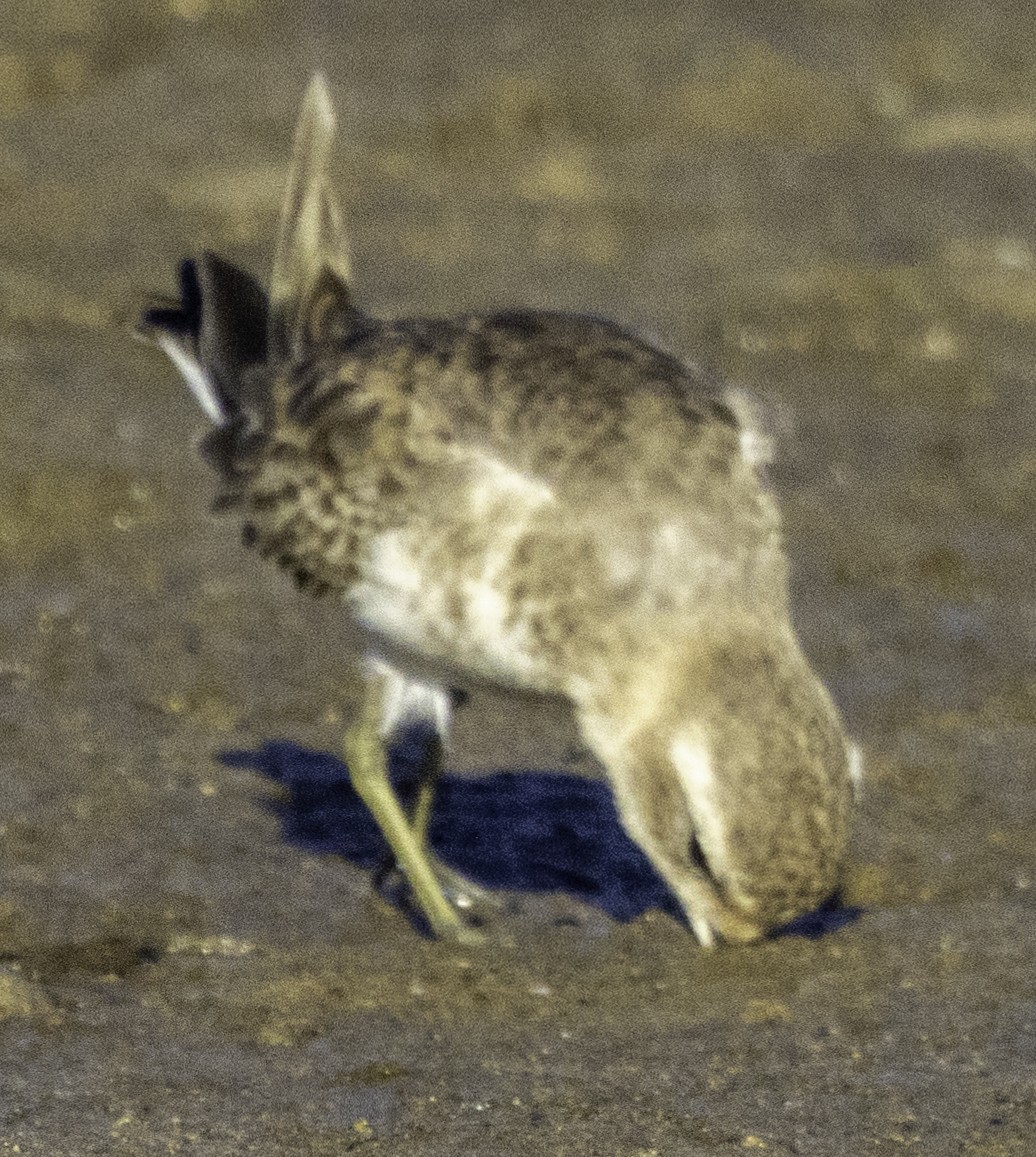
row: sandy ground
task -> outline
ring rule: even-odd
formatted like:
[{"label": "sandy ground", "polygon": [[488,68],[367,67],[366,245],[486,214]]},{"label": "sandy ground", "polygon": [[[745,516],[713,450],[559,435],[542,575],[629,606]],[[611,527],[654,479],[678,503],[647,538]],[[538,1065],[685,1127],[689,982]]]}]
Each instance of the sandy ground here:
[{"label": "sandy ground", "polygon": [[[1036,298],[1036,82],[1027,9],[927,3],[902,16],[867,5],[614,5],[582,10],[460,3],[286,6],[183,0],[169,6],[41,2],[6,18],[0,50],[0,1014],[0,1152],[31,1154],[442,1154],[618,1155],[927,1153],[997,1157],[1036,1152],[1034,594]],[[307,796],[301,768],[337,748],[356,691],[341,617],[239,548],[235,529],[207,514],[212,485],[192,446],[204,422],[168,366],[126,336],[142,293],[171,287],[176,257],[209,246],[265,269],[297,100],[312,67],[326,67],[341,106],[345,142],[339,167],[364,299],[386,313],[520,302],[609,313],[712,365],[769,402],[783,451],[773,479],[785,509],[801,634],[868,756],[844,926],[744,949],[703,953],[646,880],[634,880],[627,920],[610,915],[608,850],[588,880],[538,894],[521,888],[536,850],[484,866],[504,883],[485,949],[464,951],[421,938],[324,805],[348,798],[344,782]],[[456,769],[525,769],[540,788],[570,759],[565,731],[502,700],[475,700],[457,720]],[[603,796],[585,793],[571,823],[552,787],[532,812],[551,838],[614,822]],[[455,778],[440,824],[491,823],[486,797]],[[512,779],[492,789],[529,803]]]}]

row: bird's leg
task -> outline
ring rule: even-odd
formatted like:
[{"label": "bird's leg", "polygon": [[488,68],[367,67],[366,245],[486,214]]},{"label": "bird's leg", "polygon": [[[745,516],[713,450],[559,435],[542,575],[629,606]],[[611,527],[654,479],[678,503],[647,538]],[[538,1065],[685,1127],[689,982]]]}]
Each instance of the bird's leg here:
[{"label": "bird's leg", "polygon": [[416,799],[410,813],[410,824],[419,846],[425,854],[445,894],[458,907],[465,910],[477,907],[499,909],[500,903],[497,897],[441,861],[429,847],[428,836],[435,793],[444,767],[445,747],[443,736],[435,731],[428,740],[422,761]]},{"label": "bird's leg", "polygon": [[428,833],[435,793],[445,764],[446,738],[452,710],[467,700],[467,693],[455,688],[449,691],[442,689],[436,698],[430,714],[430,720],[433,729],[425,745],[420,768],[416,799],[411,810],[411,824],[423,848],[427,847]]},{"label": "bird's leg", "polygon": [[436,732],[428,739],[422,761],[416,799],[411,811],[410,820],[412,829],[420,847],[424,850],[428,847],[428,834],[434,797],[443,768],[444,760],[444,745],[442,737]]},{"label": "bird's leg", "polygon": [[[384,699],[384,681],[376,676],[367,680],[360,714],[344,736],[344,751],[354,788],[370,811],[390,847],[398,865],[406,876],[419,906],[435,935],[465,941],[479,940],[478,933],[466,926],[454,908],[446,899],[420,839],[408,820],[390,783],[382,727]],[[427,827],[427,815],[422,823]]]}]

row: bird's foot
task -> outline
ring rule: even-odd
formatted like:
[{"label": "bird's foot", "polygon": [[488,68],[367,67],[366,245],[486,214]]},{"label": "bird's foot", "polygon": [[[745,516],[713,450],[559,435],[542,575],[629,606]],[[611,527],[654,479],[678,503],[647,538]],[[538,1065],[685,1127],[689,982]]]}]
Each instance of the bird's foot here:
[{"label": "bird's foot", "polygon": [[[476,883],[429,854],[427,860],[444,897],[460,918],[456,924],[431,929],[437,937],[468,945],[483,942],[486,934],[481,929],[488,919],[502,909],[503,901],[499,896]],[[375,872],[374,881],[376,889],[391,902],[406,908],[415,908],[413,894],[405,874],[390,854]]]}]

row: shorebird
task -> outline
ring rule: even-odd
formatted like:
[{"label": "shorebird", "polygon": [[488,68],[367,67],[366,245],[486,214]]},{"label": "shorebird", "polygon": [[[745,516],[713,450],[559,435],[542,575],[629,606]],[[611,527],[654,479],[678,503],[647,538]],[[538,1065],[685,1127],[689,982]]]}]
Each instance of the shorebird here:
[{"label": "shorebird", "polygon": [[[622,824],[671,887],[700,943],[751,941],[818,906],[837,888],[844,865],[852,797],[852,752],[833,701],[802,653],[790,616],[787,563],[776,502],[760,475],[755,434],[729,390],[699,369],[600,317],[517,308],[444,317],[377,318],[356,304],[340,208],[328,178],[336,115],[320,74],[311,80],[301,110],[268,291],[247,273],[209,252],[181,265],[180,301],[153,305],[143,316],[140,332],[169,355],[214,426],[201,448],[220,478],[219,508],[239,512],[245,541],[289,570],[304,589],[336,597],[366,639],[363,703],[343,742],[353,784],[378,823],[434,934],[465,939],[478,935],[449,900],[425,839],[432,791],[449,730],[452,689],[486,682],[564,701],[609,778]],[[435,727],[424,791],[411,814],[402,807],[387,777],[386,746],[398,729],[419,719]]]}]

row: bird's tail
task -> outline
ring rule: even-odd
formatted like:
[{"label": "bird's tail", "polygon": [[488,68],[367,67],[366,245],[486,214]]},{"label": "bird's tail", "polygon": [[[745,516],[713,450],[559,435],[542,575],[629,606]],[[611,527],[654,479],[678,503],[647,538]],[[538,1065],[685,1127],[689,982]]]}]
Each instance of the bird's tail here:
[{"label": "bird's tail", "polygon": [[327,175],[337,122],[325,79],[319,72],[310,80],[299,115],[268,294],[252,276],[210,252],[180,264],[180,301],[155,301],[143,312],[137,335],[163,349],[181,373],[202,408],[217,427],[228,428],[251,409],[262,409],[263,398],[249,397],[262,375],[249,372],[266,364],[282,365],[300,356],[311,346],[347,332],[359,315],[351,304],[348,251],[339,207]]},{"label": "bird's tail", "polygon": [[267,360],[268,300],[255,278],[214,254],[205,252],[199,258],[182,261],[179,273],[180,301],[154,301],[144,312],[138,326],[138,335],[160,347],[175,364],[202,408],[215,426],[227,426],[240,410],[242,383],[249,369]]}]

